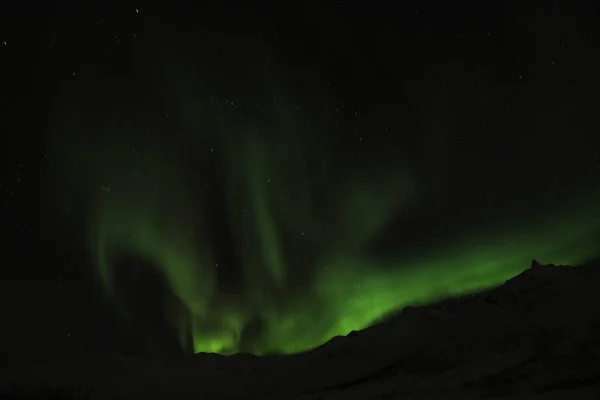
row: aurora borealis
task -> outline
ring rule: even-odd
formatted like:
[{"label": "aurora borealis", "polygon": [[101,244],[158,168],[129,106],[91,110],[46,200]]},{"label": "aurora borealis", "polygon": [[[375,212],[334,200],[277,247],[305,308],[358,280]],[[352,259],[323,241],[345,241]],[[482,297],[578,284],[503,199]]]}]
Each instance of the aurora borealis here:
[{"label": "aurora borealis", "polygon": [[[229,28],[188,17],[157,17],[138,9],[119,32],[96,37],[103,24],[92,24],[71,42],[56,34],[48,73],[53,79],[47,136],[51,193],[46,196],[58,236],[76,237],[72,248],[82,248],[89,261],[72,268],[99,281],[98,303],[107,299],[118,323],[132,330],[148,352],[158,351],[163,335],[175,336],[182,352],[293,354],[314,348],[335,337],[376,324],[408,305],[420,304],[496,286],[528,267],[534,258],[543,263],[574,264],[598,256],[600,183],[594,144],[584,139],[595,123],[583,117],[591,105],[583,98],[551,95],[541,67],[532,61],[508,68],[503,64],[513,51],[510,33],[473,34],[469,42],[435,44],[448,33],[424,33],[424,41],[410,41],[412,24],[381,49],[381,32],[348,49],[336,35],[340,27],[297,41],[275,28],[277,39],[265,39],[272,30],[251,24]],[[59,33],[74,30],[68,18],[55,17],[51,24]],[[552,82],[570,82],[571,72],[563,71]],[[325,16],[316,14],[311,21],[326,30]],[[519,49],[537,60],[550,57]],[[402,46],[404,56],[386,53]]]},{"label": "aurora borealis", "polygon": [[[499,284],[524,269],[535,256],[544,262],[575,263],[595,254],[595,242],[585,242],[598,223],[586,219],[595,200],[576,199],[544,215],[532,215],[483,227],[463,222],[453,237],[438,240],[434,252],[409,251],[380,257],[371,250],[389,224],[402,224],[403,217],[419,209],[421,192],[416,184],[419,178],[399,148],[387,158],[366,155],[362,161],[349,168],[332,143],[331,124],[295,110],[296,99],[285,100],[289,93],[278,91],[272,104],[260,104],[264,111],[259,118],[233,122],[228,117],[234,101],[221,107],[205,97],[200,86],[188,90],[169,118],[177,128],[164,134],[165,141],[180,141],[182,156],[163,152],[158,144],[135,137],[135,122],[129,124],[122,117],[90,129],[97,130],[82,143],[63,139],[83,128],[74,116],[65,120],[70,123],[57,134],[57,151],[85,198],[85,231],[108,297],[116,285],[115,259],[121,252],[148,261],[147,268],[157,268],[183,307],[156,309],[178,330],[183,348],[191,341],[195,352],[293,353],[311,349],[336,336],[363,329],[405,306],[483,289]],[[197,152],[208,153],[221,168],[218,175],[209,175],[208,168],[190,155]],[[543,221],[547,216],[564,221],[558,226]],[[164,87],[178,87],[171,80],[167,70]],[[182,139],[177,131],[187,129],[188,135]],[[183,95],[180,87],[172,96]]]}]

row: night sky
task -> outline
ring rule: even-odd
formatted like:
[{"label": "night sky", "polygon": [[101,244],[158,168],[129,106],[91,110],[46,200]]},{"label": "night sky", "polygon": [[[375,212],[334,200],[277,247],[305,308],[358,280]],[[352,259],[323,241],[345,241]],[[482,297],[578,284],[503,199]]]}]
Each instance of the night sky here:
[{"label": "night sky", "polygon": [[599,255],[600,243],[600,32],[599,7],[591,1],[423,2],[304,2],[272,9],[253,6],[161,6],[126,3],[110,8],[13,5],[1,15],[0,48],[2,133],[0,187],[2,352],[118,352],[128,354],[194,352],[286,354],[309,350],[334,337],[373,325],[404,306],[489,288],[526,269],[534,258],[543,263],[576,264]]}]

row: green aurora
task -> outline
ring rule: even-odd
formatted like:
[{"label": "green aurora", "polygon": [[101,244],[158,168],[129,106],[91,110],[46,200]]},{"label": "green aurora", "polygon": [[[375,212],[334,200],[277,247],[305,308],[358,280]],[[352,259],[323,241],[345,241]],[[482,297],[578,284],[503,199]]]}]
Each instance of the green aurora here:
[{"label": "green aurora", "polygon": [[[141,114],[120,112],[95,124],[78,107],[78,93],[59,103],[53,150],[57,161],[57,199],[63,215],[84,231],[106,294],[117,301],[114,258],[121,252],[146,260],[161,273],[183,308],[169,304],[158,310],[179,334],[183,348],[191,341],[194,352],[280,354],[298,353],[318,346],[334,337],[370,326],[408,305],[420,304],[495,286],[527,268],[533,257],[544,263],[576,263],[596,255],[597,244],[593,239],[599,224],[588,216],[597,211],[598,195],[592,194],[571,199],[543,200],[510,215],[483,221],[479,213],[461,216],[447,235],[435,240],[435,245],[379,254],[374,248],[390,224],[400,224],[414,212],[427,212],[441,205],[428,199],[440,196],[419,186],[423,173],[414,157],[396,150],[387,154],[365,152],[360,162],[349,162],[336,146],[340,128],[327,118],[327,102],[309,104],[284,86],[285,77],[253,77],[256,87],[244,88],[243,93],[269,90],[270,103],[252,104],[255,110],[240,118],[238,104],[250,104],[250,98],[230,97],[208,79],[190,86],[192,69],[170,64],[155,76],[169,105],[164,122],[158,123]],[[227,226],[229,242],[215,246],[215,228]],[[225,252],[230,275],[235,278],[220,277]],[[426,149],[419,156],[424,164],[433,162]]]}]

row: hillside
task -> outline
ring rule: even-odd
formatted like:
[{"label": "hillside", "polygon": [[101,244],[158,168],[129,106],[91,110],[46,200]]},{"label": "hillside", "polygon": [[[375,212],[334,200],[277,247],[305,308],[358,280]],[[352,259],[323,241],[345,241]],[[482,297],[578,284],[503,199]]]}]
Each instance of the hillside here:
[{"label": "hillside", "polygon": [[177,399],[181,398],[232,399],[453,399],[591,399],[600,397],[600,268],[590,265],[571,267],[549,265],[543,266],[534,261],[530,268],[495,289],[422,307],[409,307],[381,324],[345,337],[337,337],[314,350],[293,356],[259,357],[243,354],[228,357],[212,354],[178,358],[130,358],[117,355],[88,355],[62,360],[53,357],[35,362],[15,361],[5,366],[0,382],[0,398]]}]

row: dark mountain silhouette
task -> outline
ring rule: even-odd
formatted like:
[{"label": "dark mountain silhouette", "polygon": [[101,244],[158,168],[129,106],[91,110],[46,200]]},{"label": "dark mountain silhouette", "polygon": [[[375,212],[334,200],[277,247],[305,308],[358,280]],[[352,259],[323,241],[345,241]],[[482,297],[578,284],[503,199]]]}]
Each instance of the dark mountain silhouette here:
[{"label": "dark mountain silhouette", "polygon": [[380,324],[344,337],[336,337],[316,349],[298,355],[260,357],[242,354],[227,357],[214,354],[201,354],[185,357],[134,357],[111,354],[92,354],[62,359],[39,356],[37,363],[5,361],[0,382],[0,398],[43,399],[177,399],[181,398],[216,399],[409,399],[600,399],[600,265],[596,260],[577,267],[542,265],[533,260],[530,268],[494,289],[421,307],[408,307]]}]

